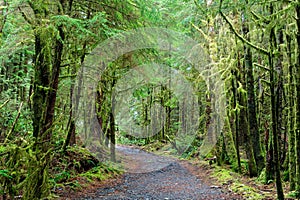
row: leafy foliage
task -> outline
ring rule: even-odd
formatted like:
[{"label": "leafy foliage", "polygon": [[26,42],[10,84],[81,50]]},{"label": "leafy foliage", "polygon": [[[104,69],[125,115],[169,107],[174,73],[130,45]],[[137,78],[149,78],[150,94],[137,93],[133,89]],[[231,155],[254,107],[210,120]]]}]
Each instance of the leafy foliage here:
[{"label": "leafy foliage", "polygon": [[[258,175],[267,185],[274,180],[277,184],[278,198],[282,199],[281,182],[281,172],[285,181],[290,182],[291,196],[299,197],[300,185],[299,94],[299,67],[300,25],[299,0],[293,0],[288,2],[274,1],[227,1],[156,0],[146,1],[141,0],[67,1],[37,1],[7,0],[0,3],[0,188],[0,194],[5,198],[12,198],[20,194],[29,199],[49,197],[51,189],[61,187],[65,184],[71,187],[79,187],[77,176],[99,180],[118,174],[119,170],[109,164],[104,164],[79,146],[84,145],[75,135],[82,130],[76,130],[72,107],[74,90],[74,82],[87,55],[101,42],[117,33],[139,27],[162,27],[181,32],[198,41],[200,46],[209,54],[211,63],[217,69],[212,72],[208,70],[204,72],[210,75],[208,80],[204,80],[194,66],[185,63],[179,55],[153,49],[142,49],[122,56],[108,66],[98,83],[97,116],[103,130],[100,136],[100,143],[114,151],[115,135],[118,143],[146,146],[154,150],[165,148],[186,158],[203,159],[198,157],[201,152],[201,146],[209,131],[208,128],[214,115],[214,105],[210,102],[216,95],[210,90],[214,76],[220,76],[225,83],[227,114],[221,136],[216,138],[217,144],[206,157],[215,156],[218,164],[230,164],[232,169],[245,175]],[[197,100],[191,112],[199,111],[199,126],[195,137],[177,137],[178,132],[186,129],[186,116],[194,114],[180,109],[180,99],[168,88],[169,78],[165,85],[143,84],[133,90],[129,114],[135,123],[145,128],[151,124],[150,115],[154,113],[152,108],[159,104],[166,117],[161,119],[162,129],[150,136],[149,128],[147,137],[141,138],[130,136],[131,133],[120,130],[113,117],[113,93],[116,83],[131,69],[143,63],[157,62],[179,71],[192,86]],[[219,176],[226,179],[229,172],[220,171]],[[238,182],[235,187],[238,192],[241,188]],[[130,119],[124,119],[123,124],[129,123]],[[246,193],[253,193],[252,189],[248,188]],[[42,188],[37,192],[39,183]],[[106,150],[99,149],[100,154]]]}]

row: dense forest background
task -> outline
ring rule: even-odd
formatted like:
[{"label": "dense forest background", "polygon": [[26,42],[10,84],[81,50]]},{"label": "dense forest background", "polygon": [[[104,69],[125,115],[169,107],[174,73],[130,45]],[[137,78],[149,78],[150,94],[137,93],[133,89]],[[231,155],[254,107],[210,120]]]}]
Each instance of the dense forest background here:
[{"label": "dense forest background", "polygon": [[[53,190],[58,185],[69,180],[74,174],[85,173],[103,175],[108,172],[104,168],[114,170],[105,160],[109,159],[115,162],[115,144],[133,144],[143,146],[151,145],[158,149],[164,148],[184,158],[207,159],[216,156],[217,165],[230,165],[232,170],[251,177],[260,177],[264,184],[276,183],[277,199],[284,199],[284,192],[291,192],[292,196],[300,198],[300,10],[300,0],[273,1],[265,0],[222,0],[218,1],[208,0],[147,0],[105,0],[101,1],[93,0],[80,1],[74,0],[0,0],[0,7],[0,155],[0,194],[4,200],[22,194],[22,199],[44,199],[54,195]],[[130,30],[145,27],[160,27],[183,33],[197,42],[209,57],[210,63],[217,71],[211,71],[205,81],[195,66],[183,62],[174,54],[153,48],[141,49],[124,54],[109,64],[99,78],[96,89],[90,92],[95,94],[95,105],[90,105],[97,113],[97,122],[101,128],[100,133],[90,129],[77,129],[74,111],[74,94],[81,94],[75,82],[80,79],[81,67],[95,47],[107,39]],[[117,83],[133,68],[152,61],[163,64],[173,70],[179,70],[192,87],[196,97],[191,110],[181,109],[185,101],[177,98],[168,86],[172,79],[166,79],[166,84],[145,84],[134,89],[131,105],[132,118],[135,123],[141,126],[148,126],[155,117],[162,127],[155,135],[150,134],[143,137],[135,137],[134,129],[121,130],[121,122],[128,123],[124,118],[116,122],[113,105],[114,99],[113,91]],[[216,110],[212,102],[217,95],[209,89],[216,75],[220,77],[224,83],[223,93],[226,97],[226,116],[221,119],[224,124],[221,131],[218,124],[214,117]],[[99,140],[93,152],[99,155],[90,154],[85,148],[85,141],[79,137],[82,133],[96,135]],[[192,138],[175,136],[179,130],[188,130],[193,121],[188,119],[197,114],[196,120],[199,125]],[[202,155],[201,148],[209,135],[216,143],[206,155]],[[157,102],[162,106],[156,110],[151,109]],[[89,115],[85,115],[84,123],[90,123]],[[289,184],[289,191],[283,191],[283,185]],[[215,131],[209,131],[212,123]],[[165,113],[163,118],[160,113]]]}]

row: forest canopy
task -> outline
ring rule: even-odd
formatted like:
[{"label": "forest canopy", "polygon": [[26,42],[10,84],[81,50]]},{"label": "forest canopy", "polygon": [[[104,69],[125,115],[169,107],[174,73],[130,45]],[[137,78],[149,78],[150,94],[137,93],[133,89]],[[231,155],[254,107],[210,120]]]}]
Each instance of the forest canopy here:
[{"label": "forest canopy", "polygon": [[121,171],[110,164],[117,161],[116,144],[132,145],[166,150],[182,158],[204,160],[214,158],[219,166],[229,166],[234,171],[246,176],[259,178],[265,185],[275,182],[278,199],[284,199],[284,195],[300,198],[300,9],[300,0],[273,1],[265,0],[222,0],[218,1],[208,0],[102,0],[0,0],[0,195],[4,200],[20,196],[24,199],[37,199],[56,198],[56,189],[80,174],[95,176],[113,176]]}]

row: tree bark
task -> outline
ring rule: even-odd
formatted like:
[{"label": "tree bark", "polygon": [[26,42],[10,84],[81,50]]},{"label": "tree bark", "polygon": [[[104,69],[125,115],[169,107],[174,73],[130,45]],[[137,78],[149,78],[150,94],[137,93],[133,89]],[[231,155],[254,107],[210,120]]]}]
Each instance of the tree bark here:
[{"label": "tree bark", "polygon": [[[36,159],[32,161],[31,172],[32,180],[28,182],[26,192],[24,195],[26,199],[40,199],[45,198],[49,195],[48,170],[50,159],[50,145],[52,133],[52,128],[54,117],[55,106],[59,79],[60,68],[62,60],[64,35],[62,26],[57,27],[57,31],[60,38],[57,38],[53,43],[49,43],[48,32],[49,30],[45,27],[43,30],[44,25],[41,19],[49,17],[47,12],[40,8],[40,5],[37,5],[32,1],[31,6],[37,18],[34,29],[35,33],[35,51],[34,68],[35,76],[34,80],[33,111],[33,135],[36,139],[34,148]],[[52,55],[52,49],[54,53]]]},{"label": "tree bark", "polygon": [[291,45],[291,36],[287,34],[286,38],[287,44],[287,51],[289,67],[288,82],[288,134],[288,145],[289,165],[289,175],[290,191],[296,190],[295,189],[295,178],[296,174],[295,153],[295,141],[294,120],[295,113],[294,108],[294,98],[295,94],[294,85],[294,67],[292,63],[292,57],[291,50],[292,52]]},{"label": "tree bark", "polygon": [[[270,50],[268,58],[269,58],[270,72],[270,84],[271,104],[271,115],[272,137],[274,153],[274,166],[276,182],[277,194],[277,199],[282,200],[284,199],[284,197],[281,179],[279,163],[279,156],[278,135],[278,130],[277,119],[276,102],[276,98],[275,87],[276,83],[274,61],[274,57],[273,53],[277,46],[276,41],[275,28],[273,27],[270,32]],[[270,8],[270,12],[271,16],[274,13],[273,6],[271,3]]]},{"label": "tree bark", "polygon": [[[247,97],[248,97],[247,102],[247,114],[249,125],[249,138],[252,142],[252,147],[257,168],[258,173],[265,167],[264,158],[262,154],[261,147],[259,131],[257,117],[256,107],[256,103],[255,86],[253,71],[252,53],[250,47],[246,45],[244,47],[244,61],[246,77],[246,81]],[[252,41],[250,40],[249,31],[249,25],[244,20],[243,25],[243,34],[245,38],[249,41]],[[245,11],[243,15],[247,15]],[[244,16],[245,19],[248,16]]]},{"label": "tree bark", "polygon": [[297,51],[296,64],[296,73],[295,77],[296,81],[296,98],[295,105],[296,103],[295,124],[295,136],[296,141],[295,139],[296,146],[295,144],[296,150],[296,190],[297,198],[300,198],[300,57],[299,53],[300,49],[300,0],[298,0],[295,6],[296,16],[297,33],[296,34]]},{"label": "tree bark", "polygon": [[237,105],[238,107],[237,100],[237,93],[236,82],[237,78],[236,75],[236,71],[232,71],[233,78],[232,79],[233,100],[233,104],[235,111],[235,146],[237,159],[238,165],[238,172],[241,172],[241,163],[240,159],[239,144],[239,117],[238,110]]}]

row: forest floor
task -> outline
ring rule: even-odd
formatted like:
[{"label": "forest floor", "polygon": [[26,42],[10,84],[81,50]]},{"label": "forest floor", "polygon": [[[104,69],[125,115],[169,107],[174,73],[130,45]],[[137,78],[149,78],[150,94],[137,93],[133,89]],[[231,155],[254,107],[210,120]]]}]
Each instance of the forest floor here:
[{"label": "forest floor", "polygon": [[205,167],[192,164],[188,161],[164,156],[156,155],[134,147],[124,146],[118,146],[117,149],[118,160],[124,165],[125,173],[115,179],[111,179],[103,182],[96,182],[89,186],[78,192],[71,191],[66,193],[59,199],[83,199],[104,199],[113,200],[121,199],[125,200],[142,199],[144,200],[149,199],[177,199],[175,200],[184,199],[246,199],[224,186],[217,183],[217,179],[211,177],[210,174],[211,173],[209,165]]}]

